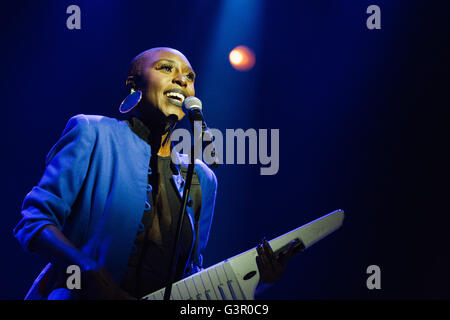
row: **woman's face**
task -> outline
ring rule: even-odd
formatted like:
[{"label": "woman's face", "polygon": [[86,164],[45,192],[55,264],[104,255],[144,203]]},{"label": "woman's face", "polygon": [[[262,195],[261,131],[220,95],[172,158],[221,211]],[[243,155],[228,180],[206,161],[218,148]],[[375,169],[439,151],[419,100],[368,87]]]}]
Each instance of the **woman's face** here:
[{"label": "woman's face", "polygon": [[144,57],[145,59],[142,66],[141,81],[140,88],[142,92],[142,98],[145,104],[160,110],[166,116],[174,114],[181,120],[185,115],[182,109],[182,104],[185,98],[195,95],[194,83],[195,79],[195,75],[189,62],[184,55],[175,50],[167,48],[163,48],[146,53]]}]

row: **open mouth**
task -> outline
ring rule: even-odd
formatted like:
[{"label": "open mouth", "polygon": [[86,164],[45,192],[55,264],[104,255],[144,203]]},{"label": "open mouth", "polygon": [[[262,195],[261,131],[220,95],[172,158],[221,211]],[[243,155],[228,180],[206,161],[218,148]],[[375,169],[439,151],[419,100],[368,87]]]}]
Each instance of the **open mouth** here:
[{"label": "open mouth", "polygon": [[183,92],[182,94],[182,91],[177,89],[173,89],[166,92],[165,93],[166,97],[168,98],[169,102],[179,107],[181,107],[184,100],[185,100],[185,96]]}]

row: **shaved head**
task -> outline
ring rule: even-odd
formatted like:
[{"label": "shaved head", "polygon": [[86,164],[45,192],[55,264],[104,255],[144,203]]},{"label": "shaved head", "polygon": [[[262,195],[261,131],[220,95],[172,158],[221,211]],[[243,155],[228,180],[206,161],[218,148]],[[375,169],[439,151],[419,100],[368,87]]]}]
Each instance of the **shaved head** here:
[{"label": "shaved head", "polygon": [[127,86],[129,85],[128,80],[131,77],[138,81],[142,79],[144,72],[148,64],[147,62],[156,55],[160,54],[162,52],[170,52],[183,58],[191,68],[192,68],[189,62],[185,56],[179,51],[175,49],[167,47],[156,47],[145,51],[141,53],[132,59],[128,72],[127,78]]},{"label": "shaved head", "polygon": [[182,109],[182,104],[185,98],[195,95],[194,83],[195,79],[195,74],[190,63],[184,55],[179,51],[175,49],[166,47],[156,47],[143,52],[136,56],[131,62],[127,77],[126,84],[129,89],[140,90],[142,93],[142,99],[138,106],[142,113],[148,115],[148,117],[155,117],[154,111],[157,110],[166,116],[173,114],[181,120],[184,116]]}]

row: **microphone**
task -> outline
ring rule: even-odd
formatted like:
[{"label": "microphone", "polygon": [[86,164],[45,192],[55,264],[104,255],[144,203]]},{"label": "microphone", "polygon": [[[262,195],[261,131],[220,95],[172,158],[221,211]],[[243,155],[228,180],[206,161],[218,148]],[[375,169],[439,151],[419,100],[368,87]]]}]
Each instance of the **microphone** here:
[{"label": "microphone", "polygon": [[[210,157],[205,157],[205,162],[213,168],[218,166],[219,160],[216,153],[216,149],[213,142],[214,137],[207,126],[202,113],[202,102],[197,97],[191,96],[186,98],[183,102],[183,109],[185,109],[191,123],[194,133],[195,138],[194,143],[194,148],[196,139],[201,139],[202,143],[202,150],[206,150],[210,151]],[[201,132],[199,126],[199,125],[201,125]]]}]

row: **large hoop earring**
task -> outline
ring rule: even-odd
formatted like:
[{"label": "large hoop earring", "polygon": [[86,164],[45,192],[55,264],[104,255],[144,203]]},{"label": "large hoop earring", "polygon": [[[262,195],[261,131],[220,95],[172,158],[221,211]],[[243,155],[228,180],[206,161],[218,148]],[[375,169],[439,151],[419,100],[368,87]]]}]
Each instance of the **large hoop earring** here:
[{"label": "large hoop earring", "polygon": [[129,95],[123,100],[118,110],[122,113],[127,113],[133,109],[140,101],[142,97],[142,91],[138,90],[131,89],[131,91]]}]

